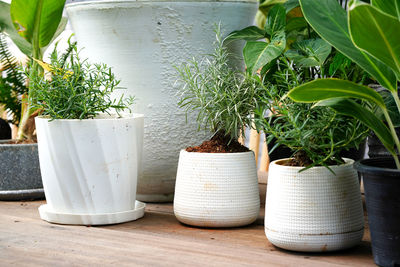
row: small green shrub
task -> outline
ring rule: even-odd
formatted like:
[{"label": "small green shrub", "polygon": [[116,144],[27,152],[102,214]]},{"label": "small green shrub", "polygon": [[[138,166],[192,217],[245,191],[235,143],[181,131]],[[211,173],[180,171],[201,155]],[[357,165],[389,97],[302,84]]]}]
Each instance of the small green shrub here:
[{"label": "small green shrub", "polygon": [[210,55],[206,56],[200,60],[195,59],[177,68],[179,75],[179,81],[182,86],[180,91],[181,95],[181,99],[178,104],[188,112],[198,111],[197,121],[200,127],[208,128],[211,132],[225,135],[230,141],[235,140],[239,137],[240,131],[244,132],[245,126],[251,126],[252,120],[252,112],[257,108],[259,95],[263,92],[261,87],[259,78],[242,72],[229,66],[228,60],[229,54],[223,43],[219,26],[215,31],[216,35],[216,39],[214,52]]},{"label": "small green shrub", "polygon": [[59,55],[55,47],[51,55],[51,64],[47,67],[42,62],[41,65],[50,70],[50,78],[47,74],[43,77],[34,74],[30,76],[30,82],[33,83],[32,89],[32,100],[33,106],[42,110],[42,115],[50,117],[52,119],[87,119],[92,118],[101,113],[109,113],[112,108],[118,113],[125,109],[129,109],[129,105],[133,104],[133,97],[124,99],[123,95],[117,100],[112,98],[111,95],[116,89],[122,89],[116,86],[121,82],[116,79],[110,68],[103,64],[91,64],[86,60],[81,59],[75,43],[72,43],[64,54]]}]

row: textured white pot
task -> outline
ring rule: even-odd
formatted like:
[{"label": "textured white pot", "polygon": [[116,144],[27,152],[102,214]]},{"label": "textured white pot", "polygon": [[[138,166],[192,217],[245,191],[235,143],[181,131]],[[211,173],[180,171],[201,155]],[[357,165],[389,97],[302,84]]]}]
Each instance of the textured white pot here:
[{"label": "textured white pot", "polygon": [[294,167],[281,165],[286,159],[270,162],[265,213],[265,232],[267,237],[272,244],[285,249],[297,251],[316,252],[330,251],[348,248],[358,244],[362,239],[364,228],[363,210],[359,183],[357,173],[353,166],[354,160],[346,159],[346,164],[329,167],[337,174],[333,175],[326,167],[315,167],[299,173],[302,167]]},{"label": "textured white pot", "polygon": [[[198,134],[195,122],[196,114],[190,114],[186,122],[184,110],[177,107],[178,97],[174,84],[176,80],[176,72],[173,66],[177,66],[194,56],[212,52],[215,39],[214,24],[221,22],[225,34],[252,24],[257,8],[258,0],[204,1],[149,1],[145,0],[129,1],[95,1],[67,4],[67,12],[80,47],[85,47],[81,53],[95,62],[103,62],[113,67],[114,72],[121,80],[121,86],[128,88],[125,94],[135,95],[136,99],[134,110],[146,115],[144,146],[143,176],[140,177],[138,185],[138,199],[145,201],[171,201],[173,197],[179,149],[199,143],[206,138],[205,134]],[[231,51],[240,55],[243,44],[236,41]]]},{"label": "textured white pot", "polygon": [[174,212],[177,219],[183,223],[196,226],[209,227],[233,227],[246,225],[255,221],[259,213],[260,204],[258,183],[254,156],[254,152],[230,153],[206,153],[188,152],[181,149],[180,155],[176,183],[174,203]]},{"label": "textured white pot", "polygon": [[117,223],[135,219],[143,215],[143,205],[137,208],[136,197],[137,178],[141,166],[143,135],[143,115],[135,114],[128,114],[121,118],[116,116],[102,115],[95,119],[79,120],[58,120],[50,121],[46,118],[35,118],[37,131],[40,166],[47,205],[41,206],[39,210],[42,219],[52,222],[71,224],[104,224]]}]

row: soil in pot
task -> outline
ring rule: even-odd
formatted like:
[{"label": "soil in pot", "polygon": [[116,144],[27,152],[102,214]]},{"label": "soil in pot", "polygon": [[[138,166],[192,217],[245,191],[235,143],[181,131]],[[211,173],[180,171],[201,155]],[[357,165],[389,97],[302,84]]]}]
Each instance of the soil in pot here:
[{"label": "soil in pot", "polygon": [[185,148],[187,152],[192,152],[213,153],[227,153],[246,152],[250,151],[249,149],[238,142],[239,141],[233,140],[231,142],[229,137],[221,133],[216,133],[210,140],[206,141],[204,141],[201,145],[192,147]]}]

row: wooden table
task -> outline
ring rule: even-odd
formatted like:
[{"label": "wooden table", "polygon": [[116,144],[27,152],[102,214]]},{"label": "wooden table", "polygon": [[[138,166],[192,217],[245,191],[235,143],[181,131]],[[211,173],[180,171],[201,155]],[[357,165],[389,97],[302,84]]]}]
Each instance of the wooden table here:
[{"label": "wooden table", "polygon": [[22,266],[102,266],[106,265],[127,266],[284,266],[375,266],[372,259],[368,229],[365,233],[362,244],[352,249],[340,252],[319,254],[313,253],[296,253],[278,249],[268,242],[264,234],[262,212],[257,222],[247,227],[227,229],[205,229],[190,227],[179,223],[173,215],[172,204],[147,204],[145,216],[137,221],[116,225],[94,227],[58,225],[45,222],[40,219],[37,209],[45,201],[34,201],[30,202],[0,202],[0,266],[7,266],[13,265]]}]

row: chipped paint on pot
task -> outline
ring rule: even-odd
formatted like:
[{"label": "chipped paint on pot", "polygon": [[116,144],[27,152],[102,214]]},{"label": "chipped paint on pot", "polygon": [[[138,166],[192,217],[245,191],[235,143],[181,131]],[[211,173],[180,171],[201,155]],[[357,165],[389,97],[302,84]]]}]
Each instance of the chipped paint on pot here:
[{"label": "chipped paint on pot", "polygon": [[[212,52],[215,39],[214,24],[221,22],[223,30],[227,33],[251,25],[257,9],[257,1],[94,1],[68,4],[67,11],[79,45],[86,48],[81,52],[95,62],[104,62],[111,66],[117,77],[121,79],[121,86],[126,87],[125,93],[136,96],[135,111],[146,115],[144,146],[143,173],[139,180],[138,189],[138,199],[145,201],[172,201],[179,153],[182,148],[200,143],[208,137],[205,132],[197,132],[196,113],[190,113],[187,121],[185,111],[177,106],[178,100],[175,67],[196,55],[202,55]],[[244,42],[235,42],[231,47],[231,52],[240,55]]]}]

